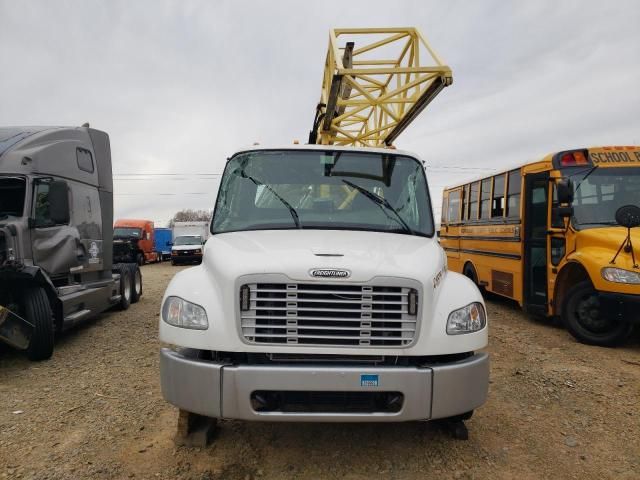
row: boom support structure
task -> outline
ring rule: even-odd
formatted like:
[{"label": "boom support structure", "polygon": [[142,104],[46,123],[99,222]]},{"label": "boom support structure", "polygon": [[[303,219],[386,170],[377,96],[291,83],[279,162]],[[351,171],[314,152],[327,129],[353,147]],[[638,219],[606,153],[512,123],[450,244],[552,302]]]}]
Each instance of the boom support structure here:
[{"label": "boom support structure", "polygon": [[452,70],[442,61],[416,28],[354,28],[331,30],[322,83],[322,91],[308,143],[362,146],[390,146],[398,136],[436,96],[445,87],[452,84]]}]

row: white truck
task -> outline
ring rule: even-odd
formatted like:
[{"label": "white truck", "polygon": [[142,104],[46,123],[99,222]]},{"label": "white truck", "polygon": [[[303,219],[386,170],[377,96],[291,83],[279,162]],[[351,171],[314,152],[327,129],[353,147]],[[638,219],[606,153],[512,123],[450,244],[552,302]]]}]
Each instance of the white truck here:
[{"label": "white truck", "polygon": [[190,222],[175,222],[173,228],[173,239],[171,249],[171,257],[172,265],[191,263],[201,263],[204,245],[209,235],[209,222],[205,221],[192,221]]},{"label": "white truck", "polygon": [[446,419],[456,437],[467,438],[464,422],[486,400],[489,380],[489,357],[481,351],[488,342],[486,309],[480,292],[467,277],[447,270],[446,257],[436,238],[424,163],[413,154],[384,148],[361,148],[318,145],[277,148],[253,147],[229,157],[222,177],[203,264],[176,274],[163,297],[159,327],[160,340],[172,346],[161,350],[160,374],[164,399],[179,408],[185,432],[194,430],[198,420],[223,418],[261,421],[388,422]]}]

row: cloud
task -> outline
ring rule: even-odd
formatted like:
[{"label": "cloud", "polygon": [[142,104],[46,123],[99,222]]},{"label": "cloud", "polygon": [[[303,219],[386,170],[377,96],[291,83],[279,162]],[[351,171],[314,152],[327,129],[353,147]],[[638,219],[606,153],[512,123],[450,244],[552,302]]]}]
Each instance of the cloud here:
[{"label": "cloud", "polygon": [[[533,160],[553,150],[598,144],[638,144],[640,139],[635,106],[640,104],[640,32],[630,20],[640,15],[640,4],[634,1],[446,2],[402,1],[312,2],[153,1],[65,2],[0,0],[0,57],[3,63],[0,86],[0,125],[39,124],[78,125],[86,121],[110,133],[115,173],[220,173],[233,150],[256,141],[272,144],[306,139],[318,98],[328,33],[331,27],[412,25],[420,28],[454,72],[454,82],[397,141],[398,147],[414,151],[433,164],[494,169]],[[212,208],[217,186],[212,179],[164,180],[157,176],[150,180],[115,180],[116,216],[149,217],[163,224],[180,208]],[[435,207],[439,210],[441,187],[471,177],[465,169],[434,169],[429,176]]]}]

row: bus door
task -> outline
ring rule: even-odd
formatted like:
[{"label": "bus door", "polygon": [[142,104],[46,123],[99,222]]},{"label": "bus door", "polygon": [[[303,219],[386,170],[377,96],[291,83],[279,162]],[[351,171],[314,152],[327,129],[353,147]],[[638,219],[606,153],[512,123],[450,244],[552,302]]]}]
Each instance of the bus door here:
[{"label": "bus door", "polygon": [[524,307],[526,311],[546,315],[548,298],[547,271],[547,262],[549,182],[549,172],[525,175],[525,205],[524,228]]}]

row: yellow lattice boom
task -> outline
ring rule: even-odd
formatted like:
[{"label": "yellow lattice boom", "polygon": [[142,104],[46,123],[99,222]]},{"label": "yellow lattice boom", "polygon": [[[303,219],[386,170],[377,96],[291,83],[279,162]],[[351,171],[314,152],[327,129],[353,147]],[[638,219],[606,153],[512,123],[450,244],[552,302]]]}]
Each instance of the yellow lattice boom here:
[{"label": "yellow lattice boom", "polygon": [[379,146],[390,145],[397,137],[431,101],[445,87],[452,83],[452,71],[442,61],[416,28],[353,28],[353,29],[331,29],[322,85],[322,91],[308,143],[365,146]]}]

